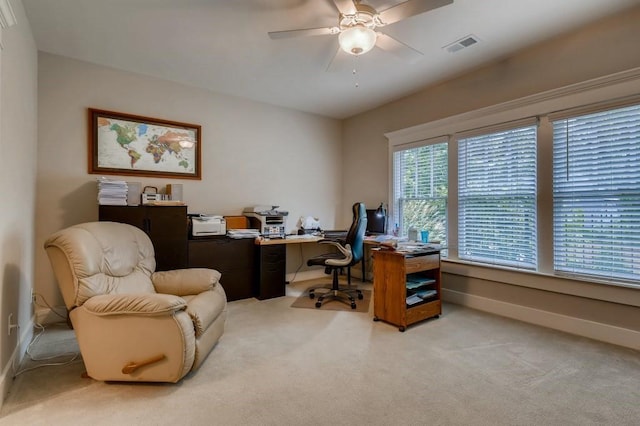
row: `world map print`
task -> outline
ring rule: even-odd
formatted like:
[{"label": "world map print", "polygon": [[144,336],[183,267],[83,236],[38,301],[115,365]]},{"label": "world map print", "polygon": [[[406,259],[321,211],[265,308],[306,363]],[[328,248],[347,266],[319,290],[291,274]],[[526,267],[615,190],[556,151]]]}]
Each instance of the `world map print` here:
[{"label": "world map print", "polygon": [[116,119],[108,117],[98,117],[97,121],[98,153],[98,167],[187,174],[195,173],[197,136],[195,130]]}]

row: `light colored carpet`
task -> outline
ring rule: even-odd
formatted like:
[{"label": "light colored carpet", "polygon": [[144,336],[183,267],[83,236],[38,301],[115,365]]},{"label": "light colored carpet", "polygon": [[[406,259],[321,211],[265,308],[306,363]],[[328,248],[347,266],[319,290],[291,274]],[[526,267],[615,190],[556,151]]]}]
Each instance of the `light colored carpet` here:
[{"label": "light colored carpet", "polygon": [[[315,306],[319,296],[326,294],[327,290],[323,289],[319,289],[315,292],[316,296],[314,299],[310,299],[308,290],[311,288],[317,288],[318,284],[317,284],[307,286],[306,288],[299,297],[297,297],[291,305],[291,307],[298,308],[346,311],[364,313],[368,313],[372,294],[370,290],[362,289],[363,300],[358,300],[354,293],[356,308],[352,310],[351,305],[340,301],[333,300],[328,296],[322,303],[320,309]],[[357,289],[357,283],[352,283],[353,287]],[[322,283],[326,283],[325,279]]]},{"label": "light colored carpet", "polygon": [[[289,307],[309,283],[290,284],[286,297],[261,301],[250,299],[230,303],[226,332],[199,370],[177,384],[123,384],[105,383],[80,378],[83,368],[81,360],[63,367],[45,367],[18,375],[0,414],[1,425],[455,425],[637,425],[640,418],[640,355],[636,351],[581,338],[445,303],[442,317],[417,324],[401,334],[395,326],[371,320],[373,315]],[[76,347],[72,332],[57,326],[46,333],[33,352],[60,354]]]}]

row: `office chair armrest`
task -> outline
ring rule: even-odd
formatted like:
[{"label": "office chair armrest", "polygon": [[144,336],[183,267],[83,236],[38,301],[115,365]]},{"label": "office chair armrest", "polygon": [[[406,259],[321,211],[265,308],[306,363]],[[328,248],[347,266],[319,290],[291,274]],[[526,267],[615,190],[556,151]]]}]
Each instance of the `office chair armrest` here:
[{"label": "office chair armrest", "polygon": [[351,262],[353,258],[353,255],[351,250],[351,246],[349,244],[343,245],[334,241],[324,240],[320,240],[319,243],[328,244],[335,246],[340,252],[344,257],[343,259],[328,259],[324,262],[328,265],[335,266],[348,266]]}]

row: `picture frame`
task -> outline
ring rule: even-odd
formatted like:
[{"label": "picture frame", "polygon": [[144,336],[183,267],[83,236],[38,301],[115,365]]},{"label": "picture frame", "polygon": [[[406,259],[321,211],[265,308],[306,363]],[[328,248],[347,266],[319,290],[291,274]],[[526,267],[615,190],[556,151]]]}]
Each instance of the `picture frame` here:
[{"label": "picture frame", "polygon": [[147,117],[92,108],[88,108],[89,134],[88,143],[88,173],[93,174],[157,177],[184,179],[201,179],[201,125]]}]

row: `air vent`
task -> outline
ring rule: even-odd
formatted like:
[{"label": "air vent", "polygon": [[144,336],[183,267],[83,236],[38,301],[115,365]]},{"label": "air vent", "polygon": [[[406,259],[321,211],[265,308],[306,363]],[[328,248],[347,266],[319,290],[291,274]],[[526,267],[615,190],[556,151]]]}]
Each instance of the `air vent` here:
[{"label": "air vent", "polygon": [[454,53],[463,49],[471,46],[478,43],[479,39],[473,35],[469,35],[448,45],[443,47],[446,51],[450,53]]}]

